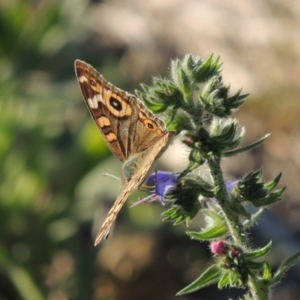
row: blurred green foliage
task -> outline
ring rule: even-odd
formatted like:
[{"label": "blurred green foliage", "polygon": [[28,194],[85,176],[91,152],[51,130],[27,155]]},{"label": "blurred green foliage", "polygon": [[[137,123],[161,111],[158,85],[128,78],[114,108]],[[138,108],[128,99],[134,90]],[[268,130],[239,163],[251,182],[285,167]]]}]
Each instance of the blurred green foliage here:
[{"label": "blurred green foliage", "polygon": [[[89,229],[85,232],[83,222],[73,210],[75,189],[80,181],[90,169],[109,154],[96,129],[90,120],[84,125],[87,112],[79,91],[73,70],[73,62],[80,54],[80,47],[77,41],[83,31],[78,30],[80,17],[84,9],[84,1],[20,1],[5,1],[0,3],[0,186],[0,299],[60,299],[58,295],[65,293],[71,299],[88,299],[91,294],[91,285],[95,260],[95,252],[91,252],[92,244]],[[91,228],[92,211],[88,213],[88,228]],[[86,244],[87,249],[81,249]]]}]

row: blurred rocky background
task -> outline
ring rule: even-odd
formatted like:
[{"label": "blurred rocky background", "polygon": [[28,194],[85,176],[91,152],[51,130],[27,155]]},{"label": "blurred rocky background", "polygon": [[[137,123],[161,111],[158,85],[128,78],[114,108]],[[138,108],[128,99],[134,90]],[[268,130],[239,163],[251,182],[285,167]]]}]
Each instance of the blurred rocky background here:
[{"label": "blurred rocky background", "polygon": [[[227,180],[240,178],[249,171],[263,167],[265,180],[271,180],[282,170],[281,187],[287,184],[284,200],[266,212],[249,234],[254,247],[264,245],[273,240],[273,251],[268,257],[274,269],[288,255],[300,249],[300,107],[299,103],[300,51],[300,7],[297,1],[229,0],[202,1],[154,0],[145,1],[133,0],[92,1],[72,0],[0,0],[0,299],[56,300],[79,299],[112,300],[226,299],[230,296],[235,299],[245,291],[227,289],[220,291],[214,286],[187,296],[175,297],[176,293],[196,278],[209,266],[212,258],[206,245],[187,239],[184,224],[176,227],[162,222],[160,216],[164,209],[157,203],[129,208],[128,204],[122,209],[109,239],[96,248],[93,247],[94,235],[121,188],[121,182],[113,178],[102,176],[104,172],[119,176],[121,164],[110,152],[88,113],[76,80],[73,67],[74,60],[78,58],[90,63],[110,81],[125,90],[132,92],[142,83],[150,84],[153,76],[168,76],[170,59],[181,58],[189,52],[205,58],[213,52],[222,57],[224,81],[231,85],[232,94],[242,86],[244,93],[250,93],[247,102],[235,116],[247,130],[245,143],[250,142],[269,132],[271,136],[262,146],[249,153],[223,161],[224,170]],[[299,265],[293,268],[274,292],[272,299],[298,299],[300,290],[299,279]],[[160,168],[173,171],[184,169],[188,152],[177,140],[160,162]],[[200,215],[189,228],[197,231],[203,223]],[[135,192],[127,202],[134,201],[145,193]]]}]

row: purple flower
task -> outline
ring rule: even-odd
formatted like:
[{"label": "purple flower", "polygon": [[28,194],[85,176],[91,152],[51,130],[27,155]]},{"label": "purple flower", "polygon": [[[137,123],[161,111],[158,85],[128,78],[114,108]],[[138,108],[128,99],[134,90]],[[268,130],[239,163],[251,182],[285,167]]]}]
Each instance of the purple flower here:
[{"label": "purple flower", "polygon": [[241,181],[239,180],[237,180],[233,182],[225,182],[226,186],[227,192],[230,194],[235,186]]},{"label": "purple flower", "polygon": [[134,203],[131,207],[142,203],[150,203],[156,201],[160,201],[162,205],[165,205],[165,196],[170,190],[176,186],[176,180],[179,176],[179,174],[174,174],[169,172],[159,171],[158,171],[149,176],[146,182],[146,186],[149,188],[154,188],[151,192],[152,194]]}]

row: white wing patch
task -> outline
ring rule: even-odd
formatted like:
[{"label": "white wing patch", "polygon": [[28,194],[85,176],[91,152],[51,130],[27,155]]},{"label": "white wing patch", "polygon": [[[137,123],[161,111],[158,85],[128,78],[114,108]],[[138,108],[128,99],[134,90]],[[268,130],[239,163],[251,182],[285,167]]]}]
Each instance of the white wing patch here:
[{"label": "white wing patch", "polygon": [[87,82],[88,82],[88,79],[83,75],[78,78],[78,79],[80,83]]},{"label": "white wing patch", "polygon": [[93,109],[97,109],[98,107],[98,102],[102,102],[103,104],[103,100],[101,94],[95,94],[93,98],[88,98],[87,100],[89,107]]}]

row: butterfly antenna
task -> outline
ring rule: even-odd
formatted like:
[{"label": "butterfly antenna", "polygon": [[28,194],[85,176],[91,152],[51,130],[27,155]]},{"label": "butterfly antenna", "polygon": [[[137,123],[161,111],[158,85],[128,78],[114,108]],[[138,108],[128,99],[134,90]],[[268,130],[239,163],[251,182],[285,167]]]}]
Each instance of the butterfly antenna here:
[{"label": "butterfly antenna", "polygon": [[107,173],[103,173],[103,176],[111,177],[118,180],[121,180],[121,178],[116,176],[112,174]]}]

